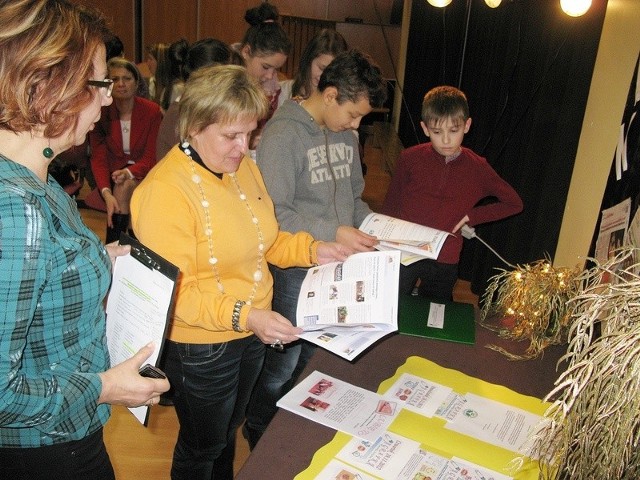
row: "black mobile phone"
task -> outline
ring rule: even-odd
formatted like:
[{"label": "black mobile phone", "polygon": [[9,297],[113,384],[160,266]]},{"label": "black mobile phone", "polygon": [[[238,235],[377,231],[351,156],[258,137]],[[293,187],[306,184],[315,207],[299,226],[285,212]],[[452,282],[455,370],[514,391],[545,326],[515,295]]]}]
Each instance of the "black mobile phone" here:
[{"label": "black mobile phone", "polygon": [[153,378],[166,379],[166,374],[162,370],[150,364],[146,364],[139,369],[139,374],[144,377]]}]

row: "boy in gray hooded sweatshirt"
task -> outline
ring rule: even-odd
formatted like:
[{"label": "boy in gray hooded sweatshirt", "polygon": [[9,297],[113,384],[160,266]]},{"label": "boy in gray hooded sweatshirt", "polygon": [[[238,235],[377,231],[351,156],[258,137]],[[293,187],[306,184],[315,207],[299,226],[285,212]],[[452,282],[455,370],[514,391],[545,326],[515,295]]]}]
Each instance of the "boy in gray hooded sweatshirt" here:
[{"label": "boy in gray hooded sweatshirt", "polygon": [[[351,253],[373,250],[378,239],[358,230],[358,226],[371,211],[361,197],[364,185],[359,152],[358,139],[355,133],[363,116],[383,104],[386,98],[386,85],[379,68],[364,54],[355,49],[338,55],[325,69],[320,78],[317,91],[305,99],[299,97],[288,100],[278,108],[264,130],[257,152],[257,162],[274,205],[281,230],[292,232],[309,231],[317,240],[341,242]],[[300,341],[287,345],[283,352],[268,348],[264,366],[248,407],[247,418],[243,431],[252,449],[277,411],[276,403],[291,387],[313,352],[313,345]],[[281,269],[271,266],[274,282],[273,309],[295,323],[297,301],[306,268]]]}]

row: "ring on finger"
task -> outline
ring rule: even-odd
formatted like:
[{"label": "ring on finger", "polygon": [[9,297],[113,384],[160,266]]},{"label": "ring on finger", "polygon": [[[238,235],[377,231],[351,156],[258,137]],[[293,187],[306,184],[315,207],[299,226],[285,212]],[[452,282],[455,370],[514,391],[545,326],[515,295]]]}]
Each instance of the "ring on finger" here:
[{"label": "ring on finger", "polygon": [[276,338],[274,342],[270,345],[270,347],[280,352],[284,350],[284,346],[282,340],[278,338]]}]

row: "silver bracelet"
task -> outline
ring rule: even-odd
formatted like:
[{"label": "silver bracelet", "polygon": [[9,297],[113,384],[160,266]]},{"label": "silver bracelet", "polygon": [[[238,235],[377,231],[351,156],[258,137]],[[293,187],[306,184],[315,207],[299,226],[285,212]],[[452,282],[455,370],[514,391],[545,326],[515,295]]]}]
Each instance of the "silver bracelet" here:
[{"label": "silver bracelet", "polygon": [[243,330],[240,326],[240,315],[242,307],[247,303],[241,300],[235,302],[232,315],[232,326],[234,331],[239,332],[243,332]]}]

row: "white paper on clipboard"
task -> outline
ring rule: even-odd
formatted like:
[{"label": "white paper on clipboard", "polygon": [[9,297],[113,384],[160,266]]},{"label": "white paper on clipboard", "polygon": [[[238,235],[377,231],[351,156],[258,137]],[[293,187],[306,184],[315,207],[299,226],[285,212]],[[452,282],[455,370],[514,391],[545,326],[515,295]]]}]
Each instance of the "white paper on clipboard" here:
[{"label": "white paper on clipboard", "polygon": [[[132,249],[130,254],[116,258],[111,289],[109,293],[106,309],[106,333],[109,353],[112,367],[130,358],[141,348],[151,342],[155,343],[155,350],[146,362],[156,366],[161,355],[173,303],[178,273],[178,268],[151,251],[135,240],[123,237],[119,243],[131,244]],[[147,425],[149,410],[148,405],[129,409],[143,425]]]}]

